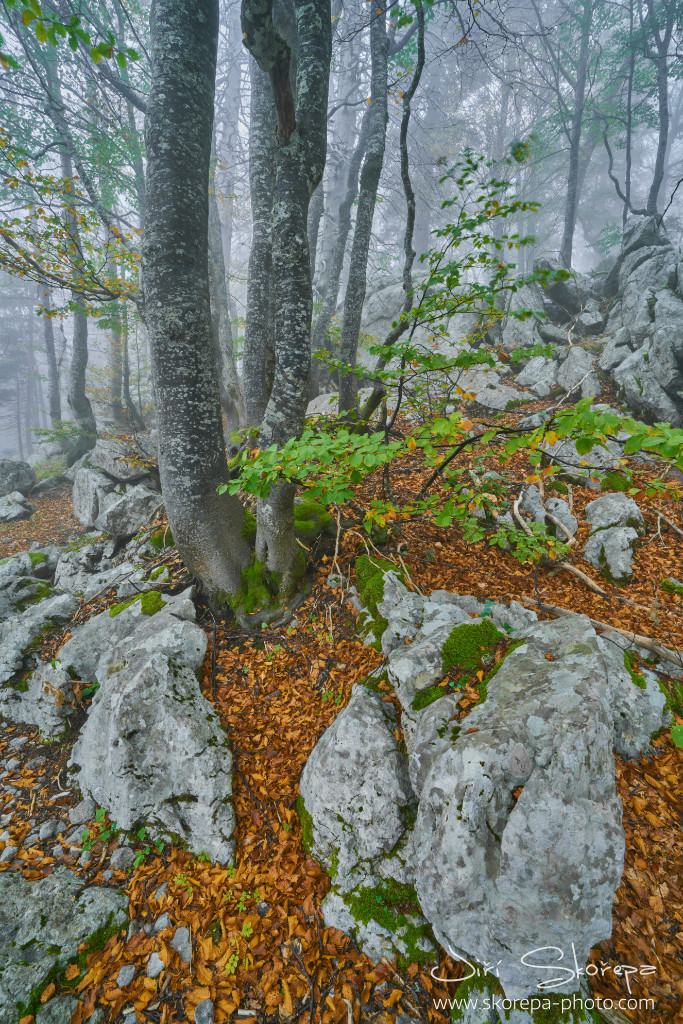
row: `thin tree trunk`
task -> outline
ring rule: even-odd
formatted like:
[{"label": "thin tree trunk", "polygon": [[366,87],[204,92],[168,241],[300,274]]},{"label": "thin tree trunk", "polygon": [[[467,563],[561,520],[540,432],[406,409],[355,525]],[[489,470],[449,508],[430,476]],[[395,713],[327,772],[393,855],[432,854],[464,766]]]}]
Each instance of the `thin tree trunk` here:
[{"label": "thin tree trunk", "polygon": [[245,423],[244,407],[234,359],[234,347],[229,306],[221,226],[216,196],[215,179],[210,182],[209,201],[209,277],[212,317],[212,327],[219,383],[219,393],[228,431],[233,431]]},{"label": "thin tree trunk", "polygon": [[16,429],[17,445],[19,458],[20,462],[24,460],[24,451],[22,431],[22,412],[20,388],[20,378],[18,373],[15,374],[15,409]]},{"label": "thin tree trunk", "polygon": [[253,57],[249,60],[251,83],[249,142],[249,172],[252,218],[252,239],[248,269],[247,302],[242,371],[244,405],[247,424],[253,426],[260,423],[264,415],[270,391],[266,373],[267,351],[273,347],[271,315],[272,219],[275,173],[275,111],[268,77]]},{"label": "thin tree trunk", "polygon": [[[340,359],[350,367],[355,367],[367,281],[367,263],[377,194],[383,165],[388,114],[387,103],[388,38],[386,32],[386,11],[378,7],[371,15],[370,31],[371,47],[371,96],[367,151],[361,172],[358,205],[346,292],[340,346]],[[340,379],[339,412],[348,412],[357,406],[358,379],[355,373],[342,373]]]},{"label": "thin tree trunk", "polygon": [[669,132],[668,73],[668,49],[673,27],[672,21],[668,21],[662,35],[656,26],[656,14],[653,0],[648,0],[649,19],[653,24],[653,34],[657,52],[655,60],[657,73],[659,125],[658,142],[652,183],[649,191],[646,209],[648,215],[655,216],[658,211],[658,200],[663,179]]},{"label": "thin tree trunk", "polygon": [[579,192],[579,171],[581,136],[582,131],[589,55],[590,34],[592,13],[592,4],[583,4],[579,57],[577,65],[574,93],[574,106],[569,140],[570,144],[569,166],[562,242],[560,249],[560,259],[566,268],[571,268],[573,244],[577,213]]},{"label": "thin tree trunk", "polygon": [[237,497],[216,491],[228,478],[210,314],[208,255],[208,200],[218,23],[218,0],[153,0],[150,19],[152,46],[152,78],[145,130],[147,161],[146,198],[147,212],[143,243],[143,281],[157,416],[159,467],[167,517],[182,559],[216,605],[241,588],[241,572],[249,560],[250,548],[243,536],[244,511]]},{"label": "thin tree trunk", "polygon": [[325,200],[323,182],[321,182],[317,187],[312,197],[309,209],[307,232],[310,257],[310,272],[312,281],[314,280],[316,269],[316,261],[320,224],[323,213]]},{"label": "thin tree trunk", "polygon": [[43,308],[43,336],[47,367],[48,379],[48,404],[50,421],[53,429],[62,419],[61,406],[59,370],[56,355],[53,321],[49,314],[51,307],[51,294],[48,287],[38,284],[38,300]]}]

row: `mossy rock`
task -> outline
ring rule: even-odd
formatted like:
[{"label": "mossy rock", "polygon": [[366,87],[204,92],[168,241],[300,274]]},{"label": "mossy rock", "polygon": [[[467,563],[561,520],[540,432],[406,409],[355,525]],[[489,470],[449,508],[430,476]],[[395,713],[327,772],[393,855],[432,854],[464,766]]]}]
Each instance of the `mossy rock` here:
[{"label": "mossy rock", "polygon": [[444,674],[454,671],[459,672],[473,672],[482,666],[492,663],[494,649],[505,637],[503,633],[497,629],[491,620],[487,618],[478,623],[466,623],[455,627],[445,642],[442,651],[442,665]]},{"label": "mossy rock", "polygon": [[[355,921],[366,926],[373,921],[392,934],[406,947],[408,953],[398,955],[399,966],[404,969],[412,963],[423,964],[434,962],[436,945],[432,929],[428,922],[416,923],[414,919],[423,916],[415,888],[387,876],[374,886],[362,886],[355,890],[340,894]],[[427,939],[432,949],[425,951],[420,944],[420,940]]]},{"label": "mossy rock", "polygon": [[674,578],[668,577],[661,581],[661,588],[665,593],[683,596],[683,584]]},{"label": "mossy rock", "polygon": [[149,537],[149,544],[159,552],[166,548],[175,546],[173,535],[170,529],[164,528],[156,531]]},{"label": "mossy rock", "polygon": [[375,639],[374,646],[380,649],[382,636],[388,624],[388,620],[378,613],[378,604],[384,600],[384,576],[387,571],[393,571],[404,582],[403,574],[399,572],[394,564],[383,559],[364,555],[357,558],[355,563],[356,585],[361,601],[371,617],[361,627],[363,635],[368,636],[371,632]]},{"label": "mossy rock", "polygon": [[150,590],[137,595],[125,601],[113,606],[109,610],[109,617],[115,617],[136,602],[140,602],[141,606],[141,614],[148,616],[154,615],[162,609],[168,602],[164,601],[160,592],[156,590]]},{"label": "mossy rock", "polygon": [[296,502],[294,507],[295,531],[297,538],[309,548],[322,533],[333,535],[335,531],[335,521],[322,504],[311,500],[304,499]]}]

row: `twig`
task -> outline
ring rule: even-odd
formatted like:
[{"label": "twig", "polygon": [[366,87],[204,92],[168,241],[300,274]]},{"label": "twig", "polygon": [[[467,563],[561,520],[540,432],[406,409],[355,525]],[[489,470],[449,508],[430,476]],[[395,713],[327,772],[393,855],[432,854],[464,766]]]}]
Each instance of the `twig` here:
[{"label": "twig", "polygon": [[678,534],[683,538],[683,532],[671,519],[658,509],[656,509],[657,515],[662,519]]},{"label": "twig", "polygon": [[519,513],[519,506],[520,496],[518,495],[513,504],[513,516],[523,530],[529,537],[533,537],[533,534],[531,530],[521,517]]},{"label": "twig", "polygon": [[563,562],[557,565],[557,570],[564,570],[582,581],[595,593],[603,597],[608,598],[609,596],[606,591],[599,587],[590,577],[575,566],[567,562]]},{"label": "twig", "polygon": [[557,528],[561,529],[566,536],[568,540],[569,545],[572,546],[576,544],[576,540],[575,537],[559,519],[552,514],[546,511],[545,514],[546,518],[550,520]]}]

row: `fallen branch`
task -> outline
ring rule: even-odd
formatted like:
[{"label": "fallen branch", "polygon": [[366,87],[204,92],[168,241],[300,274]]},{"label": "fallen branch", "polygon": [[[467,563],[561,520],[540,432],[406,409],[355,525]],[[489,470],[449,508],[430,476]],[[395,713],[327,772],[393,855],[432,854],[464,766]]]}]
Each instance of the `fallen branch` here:
[{"label": "fallen branch", "polygon": [[[587,616],[594,628],[618,633],[626,638],[633,644],[649,650],[680,668],[683,668],[683,654],[679,651],[671,650],[653,639],[641,635]],[[524,595],[520,595],[516,599],[521,602],[539,607],[542,612],[559,617],[580,614],[558,606],[547,604],[541,600]]]},{"label": "fallen branch", "polygon": [[566,562],[562,562],[557,565],[557,570],[564,570],[582,581],[588,586],[590,590],[603,597],[607,598],[610,596],[601,588],[586,574],[575,566]]},{"label": "fallen branch", "polygon": [[560,520],[552,514],[546,511],[545,514],[546,518],[550,520],[557,528],[561,529],[566,536],[570,546],[576,545],[576,538]]}]

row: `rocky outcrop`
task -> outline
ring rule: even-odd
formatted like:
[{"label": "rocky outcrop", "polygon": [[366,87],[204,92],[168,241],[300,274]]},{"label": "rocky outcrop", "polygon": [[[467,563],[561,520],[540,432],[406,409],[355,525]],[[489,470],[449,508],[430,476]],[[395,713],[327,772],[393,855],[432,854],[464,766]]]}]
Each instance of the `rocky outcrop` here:
[{"label": "rocky outcrop", "polygon": [[[547,946],[574,947],[581,966],[593,945],[611,934],[611,904],[622,873],[624,850],[621,803],[615,789],[613,752],[633,758],[649,747],[650,737],[666,722],[665,699],[654,674],[635,676],[615,634],[597,636],[588,619],[579,615],[541,623],[526,609],[459,595],[409,593],[393,573],[387,573],[377,612],[387,623],[381,636],[391,691],[400,704],[405,751],[391,743],[394,724],[386,683],[383,695],[357,685],[351,701],[317,744],[301,778],[302,816],[310,847],[332,874],[332,890],[323,907],[327,923],[352,931],[373,957],[401,952],[396,936],[414,956],[418,937],[428,949],[425,921],[443,947],[478,963],[494,964],[508,998],[523,998],[546,976],[521,960],[530,949]],[[458,664],[472,684],[487,673],[480,701],[462,722],[458,717],[462,690],[437,685],[446,670]],[[371,914],[373,899],[390,908],[392,892],[411,908],[411,919]],[[506,655],[494,668],[491,652],[509,643]]]},{"label": "rocky outcrop", "polygon": [[[57,869],[54,873],[38,881],[28,882],[19,872],[5,871],[0,874],[0,903],[3,909],[3,926],[0,930],[0,1024],[14,1024],[28,1013],[36,1013],[34,1005],[29,1008],[30,997],[44,986],[50,973],[75,961],[81,946],[97,933],[99,940],[108,933],[113,934],[128,924],[128,900],[124,895],[112,889],[95,886],[82,887],[82,879],[66,869]],[[61,1019],[48,1012],[53,1002],[48,1002],[39,1014],[41,1022]],[[74,1010],[76,1000],[69,1000]]]},{"label": "rocky outcrop", "polygon": [[58,594],[53,596],[47,596],[36,603],[13,615],[0,624],[0,711],[7,714],[8,702],[12,696],[12,687],[20,686],[23,673],[36,665],[38,660],[35,651],[42,637],[51,629],[68,621],[78,607],[78,603],[71,595]]},{"label": "rocky outcrop", "polygon": [[7,459],[0,459],[0,498],[13,492],[19,492],[20,496],[28,495],[36,483],[36,474],[32,467],[26,462]]},{"label": "rocky outcrop", "polygon": [[228,738],[210,704],[201,694],[195,673],[166,653],[153,653],[113,672],[96,693],[85,725],[73,751],[71,763],[78,766],[78,783],[82,793],[93,797],[125,830],[144,824],[153,838],[180,840],[196,853],[207,852],[212,859],[226,863],[233,859],[235,818],[232,802],[232,760]]},{"label": "rocky outcrop", "polygon": [[126,488],[123,494],[117,494],[112,502],[107,501],[106,506],[98,515],[94,524],[95,528],[116,538],[127,538],[133,536],[143,526],[148,523],[154,512],[161,509],[163,505],[160,495],[142,483],[135,486]]},{"label": "rocky outcrop", "polygon": [[605,494],[586,506],[585,514],[592,528],[584,549],[584,558],[593,566],[600,569],[602,573],[609,581],[619,584],[627,583],[631,578],[633,569],[632,564],[636,541],[646,530],[645,522],[640,510],[634,501],[621,492]]},{"label": "rocky outcrop", "polygon": [[93,527],[99,515],[105,511],[107,507],[117,499],[114,493],[117,484],[101,472],[81,466],[74,475],[72,497],[74,514],[81,524],[87,528]]},{"label": "rocky outcrop", "polygon": [[35,507],[20,491],[15,490],[0,498],[0,523],[10,523],[30,518],[35,511]]},{"label": "rocky outcrop", "polygon": [[[74,476],[72,498],[75,516],[86,528],[93,528],[117,538],[127,538],[133,536],[162,503],[160,495],[144,483],[132,483],[122,482],[117,478],[126,475],[126,463],[117,461],[114,453],[120,449],[112,443],[97,442],[100,447],[97,457],[100,462],[110,467],[110,474],[99,468],[93,468],[92,454],[88,455]],[[138,469],[132,468],[133,480],[139,477]],[[146,474],[145,479],[151,482]]]}]

